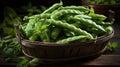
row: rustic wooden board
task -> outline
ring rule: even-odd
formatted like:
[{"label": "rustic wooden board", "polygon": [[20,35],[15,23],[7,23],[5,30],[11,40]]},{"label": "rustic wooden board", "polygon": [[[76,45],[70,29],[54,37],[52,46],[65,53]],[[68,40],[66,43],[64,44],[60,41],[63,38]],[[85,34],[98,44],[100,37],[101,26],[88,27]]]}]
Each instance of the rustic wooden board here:
[{"label": "rustic wooden board", "polygon": [[[76,62],[67,63],[59,64],[40,64],[37,66],[43,66],[44,67],[48,66],[57,67],[55,66],[60,67],[62,66],[63,67],[69,66],[70,67],[75,66],[79,67],[80,66],[117,66],[115,65],[120,66],[120,55],[101,55],[101,56],[93,60],[89,61],[82,63],[84,62],[79,62],[79,60]],[[8,66],[14,66],[17,64],[15,63],[9,63],[1,64],[0,62],[0,67],[1,65]]]},{"label": "rustic wooden board", "polygon": [[107,65],[120,65],[120,55],[103,55],[101,56],[96,59],[95,60],[84,63],[82,64],[85,65],[104,65],[102,66]]}]

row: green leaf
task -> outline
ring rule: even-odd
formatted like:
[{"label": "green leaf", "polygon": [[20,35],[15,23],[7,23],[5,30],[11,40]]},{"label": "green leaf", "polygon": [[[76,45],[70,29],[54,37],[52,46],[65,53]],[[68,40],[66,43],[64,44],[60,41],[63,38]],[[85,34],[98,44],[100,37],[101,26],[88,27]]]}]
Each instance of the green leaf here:
[{"label": "green leaf", "polygon": [[106,48],[110,51],[114,51],[118,46],[118,42],[108,42],[108,47]]},{"label": "green leaf", "polygon": [[18,62],[17,67],[28,67],[28,62],[31,60],[29,58],[22,56],[24,57],[18,57],[17,62]]},{"label": "green leaf", "polygon": [[3,53],[2,53],[4,57],[13,57],[14,55],[14,49],[13,48],[9,48],[5,47],[3,50]]},{"label": "green leaf", "polygon": [[30,67],[36,67],[39,63],[43,63],[42,62],[40,58],[33,58],[29,63]]}]

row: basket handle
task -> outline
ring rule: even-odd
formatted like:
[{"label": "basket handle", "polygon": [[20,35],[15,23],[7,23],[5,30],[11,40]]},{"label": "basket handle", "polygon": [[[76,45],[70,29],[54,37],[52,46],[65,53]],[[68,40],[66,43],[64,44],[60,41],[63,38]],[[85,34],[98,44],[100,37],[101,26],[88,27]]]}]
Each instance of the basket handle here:
[{"label": "basket handle", "polygon": [[14,25],[16,32],[16,37],[19,43],[21,44],[21,38],[19,29],[19,25],[18,24],[14,24]]}]

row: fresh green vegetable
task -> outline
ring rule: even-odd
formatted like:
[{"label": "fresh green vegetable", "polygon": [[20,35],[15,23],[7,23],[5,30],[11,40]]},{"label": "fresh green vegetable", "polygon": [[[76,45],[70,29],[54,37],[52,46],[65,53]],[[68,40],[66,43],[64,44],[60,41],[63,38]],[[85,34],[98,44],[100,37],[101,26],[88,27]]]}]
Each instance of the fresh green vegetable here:
[{"label": "fresh green vegetable", "polygon": [[56,39],[57,38],[61,31],[61,29],[54,27],[53,32],[52,30],[51,37],[52,39]]},{"label": "fresh green vegetable", "polygon": [[42,62],[40,58],[34,58],[30,61],[29,62],[29,66],[32,67],[36,67],[39,63],[43,63]]},{"label": "fresh green vegetable", "polygon": [[106,27],[106,30],[108,34],[112,33],[113,32],[113,28],[111,26],[107,26],[109,27]]},{"label": "fresh green vegetable", "polygon": [[15,10],[9,7],[5,7],[4,10],[4,15],[3,13],[4,17],[2,24],[1,22],[0,29],[2,30],[1,34],[8,35],[16,36],[15,35],[15,30],[13,24],[20,24],[21,20],[22,20],[17,14]]},{"label": "fresh green vegetable", "polygon": [[60,40],[55,43],[59,44],[62,44],[69,43],[73,41],[85,39],[89,39],[89,37],[87,36],[81,35],[79,36],[75,36],[71,37],[61,40]]},{"label": "fresh green vegetable", "polygon": [[[16,34],[15,31],[14,24],[19,24],[23,26],[20,33],[21,34],[22,32],[22,35],[20,36],[27,37],[26,34],[27,33],[23,30],[22,29],[26,29],[26,27],[24,27],[28,24],[26,23],[22,24],[23,21],[22,20],[23,16],[25,15],[29,16],[33,14],[39,13],[43,12],[42,11],[35,6],[34,7],[30,1],[27,7],[27,4],[23,6],[19,7],[17,7],[17,9],[13,9],[12,7],[8,7],[8,6],[4,8],[3,15],[4,15],[3,22],[0,23],[0,34],[3,34],[1,35],[0,36],[0,49],[2,49],[1,56],[2,60],[0,61],[4,63],[5,62],[9,63],[7,62],[11,62],[15,63],[14,62],[16,63],[19,56],[20,55],[22,55],[22,50],[20,45],[16,39],[15,34]],[[21,67],[25,67],[28,61],[31,61],[29,60],[24,59],[26,58],[22,58],[22,61],[18,61],[18,65],[16,66]],[[18,8],[24,12],[24,9],[26,14],[22,14],[21,12],[20,15],[18,11],[18,14],[16,10],[19,9]],[[39,6],[42,8],[47,9],[43,6]],[[44,17],[43,15],[42,17]],[[34,39],[35,41],[35,38]]]},{"label": "fresh green vegetable", "polygon": [[[27,17],[25,16],[24,20],[27,21],[25,20],[29,21],[25,24],[27,25],[21,25],[21,30],[25,32],[26,37],[24,36],[26,38],[30,40],[34,41],[49,42],[56,42],[62,40],[69,38],[71,38],[75,36],[84,36],[88,37],[89,40],[96,40],[96,36],[97,37],[110,33],[110,28],[112,24],[110,22],[106,22],[104,21],[108,18],[106,16],[99,14],[97,14],[95,13],[93,8],[89,8],[81,6],[73,6],[75,5],[69,6],[63,6],[63,4],[61,1],[60,3],[56,3],[54,4],[42,13],[41,13]],[[73,40],[74,42],[75,37],[74,39],[68,39],[71,40],[67,42],[67,41],[63,43],[73,42],[71,41]],[[83,38],[82,38],[83,40],[85,39]],[[111,31],[113,31],[112,29]]]},{"label": "fresh green vegetable", "polygon": [[45,10],[42,14],[49,13],[51,13],[56,9],[62,6],[63,5],[62,0],[60,3],[56,3],[54,4],[49,8]]},{"label": "fresh green vegetable", "polygon": [[96,24],[94,21],[87,19],[75,17],[74,19],[79,20],[81,23],[82,21],[84,25],[87,25],[88,23],[89,27],[93,27],[99,30],[99,32],[104,34],[106,32],[104,28],[101,26]]},{"label": "fresh green vegetable", "polygon": [[12,38],[14,37],[10,35],[5,37],[4,36],[1,40],[0,38],[0,49],[1,47],[3,49],[2,53],[3,57],[10,58],[14,58],[21,53],[21,48],[17,40],[15,39],[17,38]]},{"label": "fresh green vegetable", "polygon": [[[97,14],[94,13],[94,9],[91,8],[91,9],[81,6],[73,6],[75,5],[69,6],[63,6],[62,1],[61,3],[57,3],[52,6],[44,11],[43,12],[36,8],[37,7],[32,7],[32,5],[33,4],[29,3],[28,7],[23,7],[28,11],[28,15],[24,18],[25,23],[21,23],[21,17],[17,15],[17,13],[10,8],[7,9],[5,13],[5,18],[3,24],[0,25],[0,27],[4,32],[4,33],[8,35],[9,36],[5,36],[0,39],[0,46],[3,50],[2,54],[6,61],[11,60],[13,59],[11,58],[16,58],[21,52],[21,48],[19,44],[16,40],[15,38],[14,28],[11,28],[13,24],[17,22],[19,25],[20,23],[20,33],[23,38],[28,39],[33,41],[50,42],[55,42],[58,44],[64,44],[76,41],[78,41],[95,40],[97,36],[98,37],[102,35],[109,34],[113,31],[112,27],[112,23],[103,21],[107,19],[107,17],[103,15]],[[17,67],[26,67],[35,66],[40,63],[41,63],[41,59],[35,58],[32,59],[24,57],[19,57],[17,61],[18,61]],[[112,50],[115,49],[117,47],[115,42],[114,44],[113,42],[113,46],[109,45],[108,48],[108,49]],[[34,14],[34,12],[39,14],[32,15]],[[29,8],[28,10],[26,9]],[[110,48],[112,47],[112,49]],[[9,25],[11,26],[8,26]]]},{"label": "fresh green vegetable", "polygon": [[84,13],[78,10],[67,9],[65,10],[60,10],[52,15],[51,18],[53,19],[57,19],[64,15],[69,14],[77,14],[75,15],[79,14],[83,14]]},{"label": "fresh green vegetable", "polygon": [[65,9],[77,10],[84,12],[89,12],[89,8],[86,8],[82,6],[77,6],[71,5],[73,6],[67,6],[59,8],[62,9],[67,10]]},{"label": "fresh green vegetable", "polygon": [[105,15],[99,14],[95,14],[94,10],[95,9],[91,7],[90,10],[89,16],[91,16],[93,20],[98,20],[102,21],[106,19],[107,17]]},{"label": "fresh green vegetable", "polygon": [[86,1],[93,4],[116,4],[120,3],[120,0],[84,0]]},{"label": "fresh green vegetable", "polygon": [[89,36],[90,39],[93,39],[93,36],[85,31],[79,28],[77,28],[74,26],[67,23],[64,23],[60,21],[56,21],[52,19],[51,19],[47,21],[54,25],[62,28],[68,29],[74,32],[79,35],[82,34],[88,36]]},{"label": "fresh green vegetable", "polygon": [[30,60],[30,58],[22,56],[21,56],[16,59],[18,63],[17,63],[16,67],[29,67],[29,64],[28,64]]},{"label": "fresh green vegetable", "polygon": [[108,43],[107,47],[108,45],[107,50],[108,50],[112,52],[116,49],[114,48],[117,48],[119,44],[117,43],[119,42],[108,42]]}]

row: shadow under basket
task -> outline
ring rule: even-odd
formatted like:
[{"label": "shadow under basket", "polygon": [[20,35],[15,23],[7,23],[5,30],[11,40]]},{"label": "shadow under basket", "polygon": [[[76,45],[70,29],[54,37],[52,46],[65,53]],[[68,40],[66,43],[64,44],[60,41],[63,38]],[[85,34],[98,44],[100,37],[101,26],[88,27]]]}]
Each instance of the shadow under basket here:
[{"label": "shadow under basket", "polygon": [[114,33],[114,30],[111,34],[107,35],[104,35],[100,37],[99,36],[96,42],[90,41],[85,42],[77,41],[66,44],[59,44],[47,42],[31,41],[21,38],[19,34],[19,31],[17,30],[18,31],[16,37],[17,35],[17,38],[21,45],[24,55],[25,55],[31,58],[39,58],[44,61],[50,62],[51,63],[55,63],[60,62],[73,60],[77,59],[81,59],[83,60],[87,58],[94,57],[98,55],[100,56],[106,49],[108,41],[113,37]]}]

